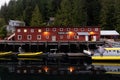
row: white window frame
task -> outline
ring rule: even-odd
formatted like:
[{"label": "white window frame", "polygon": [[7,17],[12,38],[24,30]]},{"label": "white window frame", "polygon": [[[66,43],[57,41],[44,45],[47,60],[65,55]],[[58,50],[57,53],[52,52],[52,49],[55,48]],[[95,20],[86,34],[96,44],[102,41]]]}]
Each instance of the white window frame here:
[{"label": "white window frame", "polygon": [[91,31],[93,29],[89,28],[88,27],[88,31]]},{"label": "white window frame", "polygon": [[38,32],[41,33],[43,31],[40,29],[38,29]]},{"label": "white window frame", "polygon": [[95,31],[98,31],[98,28],[95,28]]},{"label": "white window frame", "polygon": [[31,40],[32,39],[32,35],[27,35],[27,40]]},{"label": "white window frame", "polygon": [[49,39],[49,36],[46,36],[46,39]]},{"label": "white window frame", "polygon": [[67,35],[67,39],[70,39],[70,37],[71,36]]},{"label": "white window frame", "polygon": [[34,29],[31,29],[31,33],[34,33]]},{"label": "white window frame", "polygon": [[62,35],[60,35],[60,39],[63,39],[65,37]]},{"label": "white window frame", "polygon": [[81,28],[81,31],[85,31],[85,29],[83,28]]},{"label": "white window frame", "polygon": [[63,28],[60,28],[60,31],[63,31]]},{"label": "white window frame", "polygon": [[70,28],[67,28],[67,31],[70,31]]},{"label": "white window frame", "polygon": [[41,35],[37,35],[37,40],[41,40]]},{"label": "white window frame", "polygon": [[49,28],[46,28],[46,31],[49,31]]},{"label": "white window frame", "polygon": [[79,36],[75,35],[74,38],[75,39],[79,39]]},{"label": "white window frame", "polygon": [[55,32],[56,30],[56,28],[54,28],[51,30]]},{"label": "white window frame", "polygon": [[24,29],[25,34],[27,31],[27,29]]},{"label": "white window frame", "polygon": [[78,31],[78,28],[74,28],[74,31]]},{"label": "white window frame", "polygon": [[18,37],[18,40],[22,40],[22,35],[18,35],[17,39]]},{"label": "white window frame", "polygon": [[18,34],[20,31],[21,33],[21,29],[17,29]]}]

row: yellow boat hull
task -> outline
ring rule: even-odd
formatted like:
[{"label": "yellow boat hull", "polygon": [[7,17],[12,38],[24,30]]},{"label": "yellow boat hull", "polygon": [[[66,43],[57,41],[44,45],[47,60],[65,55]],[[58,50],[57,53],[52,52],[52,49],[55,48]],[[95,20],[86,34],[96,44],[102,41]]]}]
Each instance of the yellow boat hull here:
[{"label": "yellow boat hull", "polygon": [[42,52],[38,52],[34,53],[23,53],[16,55],[19,57],[38,57],[42,55],[44,53]]},{"label": "yellow boat hull", "polygon": [[92,56],[92,60],[120,60],[120,56]]},{"label": "yellow boat hull", "polygon": [[10,51],[8,52],[0,52],[0,57],[5,57],[12,56],[14,54]]}]

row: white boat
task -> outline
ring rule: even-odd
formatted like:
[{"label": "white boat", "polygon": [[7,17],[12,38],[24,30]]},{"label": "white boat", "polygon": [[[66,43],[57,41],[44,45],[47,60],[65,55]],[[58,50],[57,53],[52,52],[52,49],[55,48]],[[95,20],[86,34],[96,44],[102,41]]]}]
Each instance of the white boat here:
[{"label": "white boat", "polygon": [[98,49],[97,49],[93,51],[87,50],[89,51],[84,50],[83,52],[91,56],[92,58],[92,60],[120,60],[120,47],[116,47],[116,45],[112,46],[114,45],[104,46],[106,45],[102,46],[98,46]]}]

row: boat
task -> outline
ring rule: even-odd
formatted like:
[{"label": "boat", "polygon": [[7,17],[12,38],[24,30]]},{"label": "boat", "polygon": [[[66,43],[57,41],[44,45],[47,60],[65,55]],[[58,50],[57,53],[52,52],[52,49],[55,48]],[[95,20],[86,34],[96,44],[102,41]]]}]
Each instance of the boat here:
[{"label": "boat", "polygon": [[0,58],[3,57],[1,58],[5,57],[9,57],[13,55],[12,51],[8,51],[10,52],[0,52]]},{"label": "boat", "polygon": [[92,50],[91,51],[88,47],[89,50],[83,50],[84,53],[90,56],[91,56],[93,61],[117,61],[115,60],[120,61],[120,43],[118,42],[109,42],[105,44],[100,46],[96,46],[96,49]]},{"label": "boat", "polygon": [[116,60],[120,60],[120,48],[112,47],[110,48],[104,48],[104,49],[103,53],[97,52],[96,51],[92,57],[92,60],[112,60],[112,61]]},{"label": "boat", "polygon": [[28,58],[39,57],[44,53],[42,52],[34,52],[36,53],[30,52],[26,52],[28,53],[21,53],[16,56],[19,57],[23,58],[21,57],[26,58],[24,57]]}]

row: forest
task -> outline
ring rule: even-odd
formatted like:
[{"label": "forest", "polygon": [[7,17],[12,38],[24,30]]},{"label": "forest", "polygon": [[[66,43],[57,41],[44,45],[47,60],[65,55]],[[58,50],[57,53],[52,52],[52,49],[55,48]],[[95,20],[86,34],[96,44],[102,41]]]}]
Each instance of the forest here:
[{"label": "forest", "polygon": [[[11,1],[7,4],[5,4],[1,7],[0,12],[0,29],[1,27],[3,31],[3,26],[9,23],[7,22],[12,19],[13,20],[20,20],[25,22],[26,24],[26,26],[99,26],[104,30],[117,30],[120,34],[120,0],[9,0]],[[52,22],[50,22],[50,18],[52,18],[55,20]],[[0,31],[1,34],[2,31]]]}]

